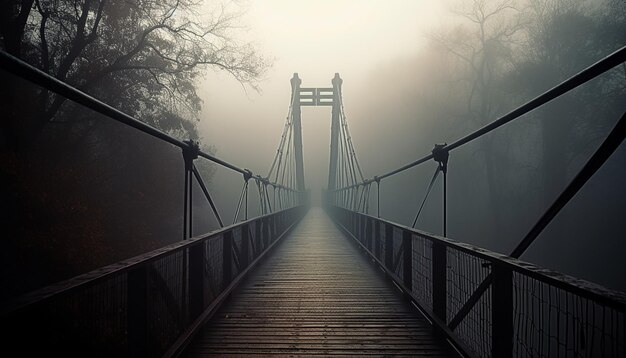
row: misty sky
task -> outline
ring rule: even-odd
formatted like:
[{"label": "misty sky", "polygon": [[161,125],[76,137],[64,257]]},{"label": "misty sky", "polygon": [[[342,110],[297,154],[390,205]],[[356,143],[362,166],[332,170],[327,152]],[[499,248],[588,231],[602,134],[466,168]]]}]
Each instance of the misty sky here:
[{"label": "misty sky", "polygon": [[[290,93],[289,80],[296,71],[303,80],[302,87],[331,87],[330,81],[336,71],[344,78],[343,90],[346,112],[351,129],[356,135],[367,125],[350,115],[356,111],[350,109],[359,101],[353,97],[360,86],[368,85],[368,75],[391,60],[415,54],[425,42],[423,34],[430,28],[437,26],[445,9],[441,1],[364,1],[360,0],[340,1],[320,1],[308,2],[271,0],[244,3],[242,8],[248,9],[241,22],[248,29],[241,36],[255,44],[266,57],[274,59],[274,65],[260,84],[262,93],[243,89],[241,85],[224,73],[210,73],[202,82],[201,91],[204,102],[204,111],[199,128],[205,141],[216,146],[218,156],[266,175],[276,150],[287,112]],[[320,188],[326,185],[327,177],[330,128],[330,107],[305,107],[302,115],[305,164],[307,187]],[[354,141],[357,151],[368,143],[355,135]],[[218,175],[214,184],[218,188],[222,180],[230,180],[231,176],[223,177]],[[376,88],[372,87],[370,100],[375,98]],[[374,174],[365,167],[366,175]]]},{"label": "misty sky", "polygon": [[[415,111],[412,96],[429,89],[438,76],[429,76],[434,70],[415,68],[419,54],[428,52],[428,36],[459,20],[451,16],[448,1],[423,0],[366,1],[358,0],[330,1],[268,1],[236,2],[245,12],[239,23],[246,28],[236,32],[238,39],[252,43],[265,57],[274,59],[274,65],[260,83],[261,93],[243,87],[226,73],[210,72],[200,81],[200,94],[205,103],[199,129],[204,142],[216,146],[218,157],[266,176],[276,151],[287,114],[291,88],[289,80],[298,71],[303,87],[330,87],[333,74],[338,71],[343,79],[344,105],[354,145],[367,178],[396,168],[428,153],[435,143],[452,142],[472,129],[463,127],[444,133],[425,133],[432,121],[446,118],[430,118],[427,112]],[[480,181],[479,177],[468,177],[455,166],[450,185],[451,205],[461,211],[449,214],[449,237],[503,252],[509,251],[537,219],[546,204],[541,204],[540,191],[529,193],[538,207],[529,207],[514,214],[515,227],[506,227],[510,234],[505,237],[490,237],[487,228],[490,224],[486,201],[480,203],[482,209],[468,210],[472,205],[462,201],[463,181]],[[327,184],[331,111],[329,107],[303,107],[302,119],[306,185],[316,193]],[[395,211],[402,215],[387,218],[400,222],[409,223],[436,164],[432,163],[415,169],[408,174],[386,180],[381,191],[383,217]],[[584,252],[590,241],[581,233],[559,264],[533,257],[531,261],[582,277],[623,289],[619,276],[604,280],[605,269],[594,275],[595,268],[578,268],[576,252]],[[241,188],[241,175],[219,168],[211,184],[218,205],[224,213],[233,213]],[[603,217],[580,228],[570,223],[567,215],[560,215],[529,253],[546,251],[541,244],[558,242],[569,235],[549,233],[556,229],[582,232],[607,227]],[[433,199],[427,203],[419,228],[439,234],[441,216],[440,201]],[[471,153],[479,146],[478,141],[454,153],[453,161],[465,157],[476,159]],[[607,246],[594,255],[602,260],[610,252],[620,252]],[[597,206],[607,205],[613,196],[588,201]],[[584,197],[584,193],[565,210],[576,211]],[[504,141],[508,138],[505,130],[499,130],[494,136]],[[608,260],[619,272],[621,259],[613,258]],[[538,123],[528,119],[514,125],[532,126]],[[623,197],[617,195],[615,207],[623,207]],[[611,231],[604,236],[619,237],[619,233]],[[437,185],[433,188],[435,193],[441,190]],[[521,146],[521,151],[533,149]]]}]

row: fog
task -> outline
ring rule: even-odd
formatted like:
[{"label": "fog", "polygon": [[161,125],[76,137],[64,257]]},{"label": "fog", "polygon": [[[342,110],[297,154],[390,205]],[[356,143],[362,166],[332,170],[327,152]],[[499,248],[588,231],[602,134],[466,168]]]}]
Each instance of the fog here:
[{"label": "fog", "polygon": [[[204,106],[199,128],[204,141],[216,147],[218,156],[261,173],[266,173],[276,150],[287,112],[291,89],[289,80],[295,71],[300,75],[303,87],[329,87],[335,71],[342,76],[345,109],[354,144],[366,177],[384,173],[429,153],[435,143],[451,142],[505,113],[562,81],[602,56],[577,59],[558,76],[554,76],[511,100],[498,96],[489,117],[474,121],[455,119],[460,99],[457,91],[444,88],[460,69],[457,61],[443,54],[433,39],[467,25],[467,20],[458,14],[463,2],[390,1],[383,4],[373,1],[314,2],[265,1],[245,3],[246,37],[274,58],[274,65],[260,83],[261,92],[245,88],[226,74],[209,73],[201,83]],[[554,167],[554,173],[541,173],[544,154],[536,145],[541,142],[542,122],[551,114],[555,126],[569,126],[567,104],[574,96],[566,97],[450,154],[448,229],[449,237],[501,252],[510,252],[580,168],[619,116],[596,118],[601,128],[584,136],[585,145],[571,148],[566,136],[555,137],[555,149],[574,153],[570,165]],[[623,290],[626,286],[621,274],[626,271],[622,258],[626,251],[625,230],[621,224],[626,196],[621,184],[625,178],[625,153],[622,147],[544,232],[522,258],[532,262]],[[381,183],[381,213],[384,217],[410,226],[436,165],[432,162],[385,180]],[[330,107],[303,107],[302,118],[306,185],[316,196],[327,184],[330,129]],[[224,210],[232,212],[242,183],[235,176],[219,169],[211,184]],[[441,235],[441,178],[436,184],[416,227]],[[490,187],[486,177],[485,155],[496,159],[499,180]],[[563,2],[554,5],[588,10],[607,6],[606,2]],[[602,50],[604,56],[624,44],[623,36]],[[598,101],[584,108],[602,107],[604,102]],[[372,189],[371,207],[376,208],[375,193]],[[511,84],[502,86],[502,91],[514,91]],[[517,1],[517,9],[523,9],[526,3]],[[623,98],[623,76],[621,91],[617,98]],[[511,48],[521,52],[522,45]]]},{"label": "fog", "polygon": [[[51,12],[33,6],[21,38],[11,40],[8,32],[0,33],[0,47],[36,67],[181,140],[198,140],[219,158],[263,176],[269,172],[288,113],[293,73],[298,73],[304,87],[330,87],[335,72],[341,75],[344,109],[355,149],[366,179],[385,173],[430,153],[435,144],[450,143],[504,115],[626,44],[626,5],[623,0],[480,0],[206,1],[197,9],[194,2],[159,0],[144,8],[129,0],[116,7],[84,7],[88,19],[104,10],[102,23],[94,22],[90,46],[72,30],[78,24],[72,1],[50,2]],[[184,168],[180,149],[141,133],[0,69],[0,105],[7,119],[0,128],[0,220],[10,234],[0,255],[2,300],[181,240]],[[453,239],[509,254],[604,140],[626,108],[626,66],[622,64],[548,104],[450,153],[448,180],[448,236]],[[537,239],[521,259],[626,292],[625,264],[626,150],[623,144]],[[379,204],[375,185],[371,188],[370,213],[375,215],[378,203],[382,218],[411,226],[437,164],[429,162],[381,181]],[[316,205],[328,182],[331,107],[302,107],[302,124],[305,181]],[[225,224],[231,224],[244,181],[241,174],[200,159],[196,161]],[[442,235],[442,183],[438,178],[415,228]],[[220,228],[198,185],[194,184],[194,236]],[[188,30],[150,35],[147,41],[135,41],[147,23],[158,21]],[[259,214],[258,191],[251,184],[249,218]],[[193,35],[206,19],[210,41]],[[155,66],[148,72],[141,66],[147,63]]]},{"label": "fog", "polygon": [[[336,72],[344,79],[343,90],[347,116],[357,144],[357,150],[377,145],[378,139],[364,131],[378,119],[354,116],[359,110],[358,106],[376,98],[384,84],[371,83],[371,74],[391,63],[392,59],[403,58],[416,53],[426,42],[423,34],[441,21],[445,8],[441,2],[415,1],[386,1],[383,8],[378,1],[323,1],[311,3],[283,1],[243,2],[238,10],[245,11],[241,21],[245,38],[261,48],[274,63],[260,84],[260,92],[245,87],[226,73],[210,72],[200,82],[204,106],[199,128],[204,141],[216,147],[218,156],[265,175],[276,152],[288,109],[291,92],[289,79],[297,72],[302,80],[302,87],[331,87],[331,80]],[[303,138],[306,184],[316,194],[327,185],[330,132],[330,107],[304,107],[302,113]],[[229,213],[234,211],[234,203],[241,187],[231,185],[233,178],[227,171],[218,171],[211,185],[219,189],[218,199]],[[396,127],[388,134],[392,136],[403,133],[404,128]]]}]

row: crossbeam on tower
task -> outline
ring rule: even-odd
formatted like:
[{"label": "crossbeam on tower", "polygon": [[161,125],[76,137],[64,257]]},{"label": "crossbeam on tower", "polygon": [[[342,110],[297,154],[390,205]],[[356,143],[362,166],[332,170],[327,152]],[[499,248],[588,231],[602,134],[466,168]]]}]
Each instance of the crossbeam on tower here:
[{"label": "crossbeam on tower", "polygon": [[300,106],[331,106],[335,103],[334,99],[335,93],[334,88],[300,88]]},{"label": "crossbeam on tower", "polygon": [[292,90],[290,109],[282,138],[276,157],[268,175],[268,179],[272,174],[277,163],[276,176],[280,170],[283,155],[289,152],[289,148],[293,148],[291,160],[286,163],[292,163],[295,168],[295,173],[291,172],[295,178],[295,187],[300,193],[305,193],[302,135],[301,110],[302,106],[328,106],[332,108],[330,152],[328,186],[328,190],[335,190],[347,177],[344,172],[350,168],[350,184],[357,182],[357,169],[362,181],[362,174],[358,165],[347,127],[346,119],[343,108],[341,88],[343,81],[337,72],[331,81],[333,87],[301,87],[302,81],[296,72],[290,81]]}]

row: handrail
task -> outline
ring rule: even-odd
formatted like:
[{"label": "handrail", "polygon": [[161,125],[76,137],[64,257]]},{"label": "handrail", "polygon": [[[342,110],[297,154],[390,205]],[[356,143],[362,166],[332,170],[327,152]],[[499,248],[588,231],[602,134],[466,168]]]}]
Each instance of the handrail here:
[{"label": "handrail", "polygon": [[[614,323],[626,321],[626,294],[478,247],[435,235],[383,219],[332,205],[328,210],[335,221],[383,270],[420,310],[464,355],[500,357],[517,356],[560,356],[560,352],[585,351],[585,356],[605,356],[618,357],[626,355],[626,326]],[[454,316],[486,277],[491,277],[490,290],[459,324],[453,325]]]},{"label": "handrail", "polygon": [[432,242],[436,242],[482,259],[509,267],[514,270],[536,278],[541,278],[548,282],[569,290],[586,295],[590,298],[602,301],[604,303],[613,307],[622,309],[626,311],[626,293],[609,289],[594,283],[567,275],[503,254],[492,251],[470,244],[461,242],[407,226],[385,219],[339,207],[335,207],[356,213],[361,216],[391,226],[400,230],[410,232]]},{"label": "handrail", "polygon": [[70,279],[53,284],[26,294],[8,302],[4,302],[0,308],[0,317],[3,317],[19,310],[24,307],[62,294],[69,291],[97,283],[111,275],[120,274],[152,262],[170,254],[190,248],[204,242],[219,238],[223,234],[251,224],[255,222],[265,220],[278,214],[288,212],[296,207],[260,216],[217,229],[209,232],[150,251],[143,254],[114,263],[74,277]]},{"label": "handrail", "polygon": [[90,272],[30,293],[8,302],[3,302],[0,308],[0,331],[8,347],[18,349],[25,355],[53,352],[110,356],[158,356],[177,353],[189,340],[195,332],[217,309],[244,277],[297,223],[306,211],[306,206],[296,206],[291,208],[261,216],[155,250]]},{"label": "handrail", "polygon": [[[0,50],[0,68],[26,79],[32,82],[110,118],[134,128],[153,137],[171,144],[184,150],[198,150],[189,143],[176,138],[125,113],[66,83],[12,55],[4,51]],[[251,173],[246,169],[239,167],[200,150],[196,153],[202,157],[215,163],[237,172],[245,176]],[[273,182],[259,176],[260,179],[272,186],[290,191],[295,191],[295,190]]]},{"label": "handrail", "polygon": [[[510,122],[560,96],[623,63],[626,61],[626,46],[624,46],[554,87],[492,122],[457,140],[456,141],[441,148],[449,152],[474,140]],[[351,189],[355,187],[362,186],[376,182],[426,162],[434,158],[433,154],[431,153],[398,168],[352,185],[336,189],[334,191],[342,191]]]}]

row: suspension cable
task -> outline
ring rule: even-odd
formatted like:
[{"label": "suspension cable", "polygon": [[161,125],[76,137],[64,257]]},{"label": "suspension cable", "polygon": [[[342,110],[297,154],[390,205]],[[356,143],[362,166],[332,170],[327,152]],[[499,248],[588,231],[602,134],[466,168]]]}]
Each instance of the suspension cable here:
[{"label": "suspension cable", "polygon": [[[23,78],[31,82],[66,98],[114,120],[129,126],[158,139],[171,144],[184,150],[191,150],[189,144],[139,120],[113,107],[29,64],[22,60],[0,49],[0,68]],[[200,150],[197,155],[206,159],[227,168],[245,175],[245,169],[241,168]]]},{"label": "suspension cable", "polygon": [[340,87],[339,91],[340,111],[340,116],[341,120],[345,127],[345,131],[347,135],[347,139],[350,151],[351,151],[352,155],[360,176],[360,180],[363,181],[364,177],[356,155],[356,153],[349,130],[347,119],[345,112],[342,92]]},{"label": "suspension cable", "polygon": [[[446,146],[445,149],[451,151],[472,141],[526,114],[598,76],[619,65],[626,61],[626,45],[554,87],[505,115]],[[381,180],[404,171],[433,159],[432,153],[396,169],[377,176]],[[350,186],[335,189],[335,191],[346,190],[358,184],[366,184],[375,180],[372,178]]]},{"label": "suspension cable", "polygon": [[238,203],[236,209],[233,220],[233,224],[237,223],[239,218],[240,212],[244,199],[245,194],[246,194],[248,183],[248,181],[244,181],[244,182]]},{"label": "suspension cable", "polygon": [[[266,177],[270,178],[275,165],[279,156],[282,157],[283,150],[285,142],[286,135],[286,131],[291,127],[292,123],[291,119],[292,115],[293,106],[295,99],[295,93],[292,93],[284,128],[281,137],[277,151],[269,171]],[[280,168],[280,163],[279,166]]]}]

